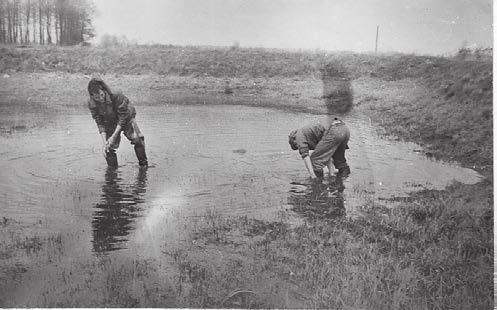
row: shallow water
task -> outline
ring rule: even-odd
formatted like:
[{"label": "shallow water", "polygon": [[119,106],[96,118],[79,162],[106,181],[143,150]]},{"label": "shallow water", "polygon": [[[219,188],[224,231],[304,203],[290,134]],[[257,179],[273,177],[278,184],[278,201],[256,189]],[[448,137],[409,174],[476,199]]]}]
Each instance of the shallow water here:
[{"label": "shallow water", "polygon": [[86,110],[57,111],[40,109],[34,111],[27,106],[25,111],[18,107],[14,110],[3,107],[1,112],[0,191],[2,199],[1,216],[27,222],[39,223],[40,228],[52,232],[61,232],[65,237],[66,255],[93,255],[97,253],[141,253],[145,255],[158,255],[163,247],[183,231],[191,229],[199,218],[207,213],[231,216],[247,216],[268,219],[298,221],[314,209],[325,208],[330,216],[347,215],[353,216],[362,205],[382,199],[405,195],[421,188],[441,189],[454,180],[466,183],[477,183],[481,177],[474,171],[428,159],[419,153],[416,145],[384,139],[378,136],[366,117],[352,114],[344,118],[351,130],[350,148],[346,154],[352,173],[347,179],[325,179],[323,184],[311,185],[303,162],[297,152],[290,149],[286,138],[291,130],[316,120],[326,123],[328,117],[241,106],[170,105],[166,106],[138,106],[137,121],[146,138],[146,145],[151,167],[147,170],[139,169],[132,147],[123,136],[118,153],[119,167],[115,170],[107,168],[101,152],[101,143],[96,126]]}]

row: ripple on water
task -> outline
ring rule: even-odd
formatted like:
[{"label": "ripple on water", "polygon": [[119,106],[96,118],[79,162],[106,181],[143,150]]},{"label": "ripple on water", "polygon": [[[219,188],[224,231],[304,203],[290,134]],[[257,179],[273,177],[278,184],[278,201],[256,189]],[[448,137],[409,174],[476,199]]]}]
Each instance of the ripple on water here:
[{"label": "ripple on water", "polygon": [[347,157],[353,173],[339,184],[336,180],[326,181],[324,187],[314,187],[308,181],[304,165],[298,153],[291,150],[286,139],[291,130],[317,120],[326,123],[328,117],[299,113],[287,113],[269,109],[235,106],[138,106],[137,121],[146,137],[147,152],[154,167],[145,172],[138,169],[132,146],[123,136],[118,153],[120,167],[114,171],[107,171],[100,147],[101,142],[95,125],[87,111],[76,111],[55,116],[51,123],[17,135],[13,138],[0,135],[1,142],[5,147],[0,157],[0,195],[3,200],[5,217],[43,218],[54,231],[64,226],[68,229],[85,231],[93,242],[93,251],[109,251],[127,248],[141,240],[154,240],[151,246],[163,239],[158,237],[171,231],[178,218],[201,215],[208,211],[230,216],[246,215],[266,219],[276,219],[283,213],[295,212],[304,214],[313,208],[333,207],[328,210],[330,216],[337,216],[376,199],[404,195],[421,188],[441,189],[454,180],[465,183],[476,183],[481,178],[475,171],[428,159],[419,152],[419,146],[383,139],[377,135],[369,120],[353,115],[343,118],[352,131]]}]

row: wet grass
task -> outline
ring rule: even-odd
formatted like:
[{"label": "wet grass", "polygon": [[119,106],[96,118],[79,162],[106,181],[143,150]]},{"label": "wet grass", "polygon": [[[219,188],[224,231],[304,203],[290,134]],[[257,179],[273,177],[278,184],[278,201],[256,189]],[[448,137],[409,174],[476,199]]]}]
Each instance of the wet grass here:
[{"label": "wet grass", "polygon": [[[363,216],[354,218],[340,217],[327,220],[312,218],[303,225],[292,227],[284,222],[267,222],[244,218],[224,218],[219,215],[211,215],[195,228],[189,244],[170,254],[180,267],[190,288],[189,298],[195,307],[249,306],[280,307],[375,309],[450,309],[489,308],[493,303],[492,268],[493,253],[492,236],[492,211],[486,207],[492,199],[467,201],[466,187],[455,183],[448,191],[425,191],[405,200],[398,208],[391,209],[376,205],[365,205],[362,210]],[[245,304],[225,305],[221,293],[242,290],[251,292]],[[473,195],[484,195],[481,186],[473,186]]]}]

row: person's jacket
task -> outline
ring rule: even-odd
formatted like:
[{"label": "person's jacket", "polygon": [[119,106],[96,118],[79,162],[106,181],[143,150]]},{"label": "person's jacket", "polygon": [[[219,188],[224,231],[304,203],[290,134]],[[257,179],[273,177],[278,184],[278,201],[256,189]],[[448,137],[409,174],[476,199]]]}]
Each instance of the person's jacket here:
[{"label": "person's jacket", "polygon": [[322,138],[324,133],[327,129],[321,124],[318,123],[316,124],[302,127],[302,128],[292,131],[289,136],[289,144],[293,150],[298,150],[303,159],[304,158],[309,155],[309,150],[314,150],[316,146]]},{"label": "person's jacket", "polygon": [[[335,118],[327,129],[322,124],[318,123],[312,125],[308,125],[296,130],[293,130],[289,135],[289,144],[293,150],[298,150],[303,159],[309,155],[309,150],[315,150],[317,145],[323,137],[327,130],[331,128],[331,126],[342,125],[345,123],[337,118]],[[349,148],[347,144],[346,149]]]},{"label": "person's jacket", "polygon": [[102,79],[94,78],[88,83],[98,83],[106,93],[105,102],[103,103],[99,103],[90,98],[88,102],[88,106],[92,116],[98,127],[99,132],[101,133],[106,131],[106,129],[113,128],[118,124],[124,128],[131,118],[134,118],[136,114],[135,108],[129,103],[129,99],[120,92],[113,93],[106,83]]}]

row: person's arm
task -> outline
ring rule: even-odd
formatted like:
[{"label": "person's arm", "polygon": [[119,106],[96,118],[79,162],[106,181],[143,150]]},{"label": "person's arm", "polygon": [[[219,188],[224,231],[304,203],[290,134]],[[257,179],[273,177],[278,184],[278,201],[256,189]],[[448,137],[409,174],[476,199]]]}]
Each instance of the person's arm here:
[{"label": "person's arm", "polygon": [[96,103],[91,100],[89,100],[88,103],[88,107],[90,111],[92,117],[95,121],[98,128],[99,133],[101,134],[104,132],[105,134],[105,128],[103,116],[100,114],[98,109]]},{"label": "person's arm", "polygon": [[103,144],[103,148],[104,156],[106,156],[106,154],[109,150],[110,145],[107,142],[107,136],[105,131],[101,132],[100,131],[100,135],[102,139]]},{"label": "person's arm", "polygon": [[305,165],[310,175],[311,179],[317,179],[317,177],[314,172],[313,166],[311,161],[310,156],[307,156],[303,158]]},{"label": "person's arm", "polygon": [[127,97],[120,93],[117,93],[115,96],[114,101],[117,106],[118,122],[114,132],[108,140],[109,144],[113,144],[115,140],[118,137],[122,130],[122,128],[130,118],[131,116],[131,112],[129,108],[129,101]]},{"label": "person's arm", "polygon": [[100,115],[97,107],[95,103],[91,100],[89,101],[88,102],[88,106],[93,119],[94,119],[97,125],[99,133],[102,139],[104,156],[106,156],[106,152],[108,151],[107,137],[106,133],[103,119],[102,115]]},{"label": "person's arm", "polygon": [[333,160],[333,158],[329,160],[327,165],[328,167],[329,172],[329,176],[331,177],[335,175],[335,170]]},{"label": "person's arm", "polygon": [[129,120],[132,116],[132,111],[131,106],[129,102],[129,99],[121,93],[117,93],[115,96],[115,103],[117,107],[118,123],[118,124],[121,128],[124,127]]},{"label": "person's arm", "polygon": [[117,124],[117,125],[114,132],[113,133],[106,142],[107,142],[109,146],[112,145],[117,138],[121,132],[122,128],[120,124]]},{"label": "person's arm", "polygon": [[308,143],[305,137],[302,132],[298,131],[297,131],[295,135],[295,143],[302,158],[304,162],[310,176],[312,180],[317,179],[316,173],[315,175],[313,167],[309,154],[309,148]]}]

